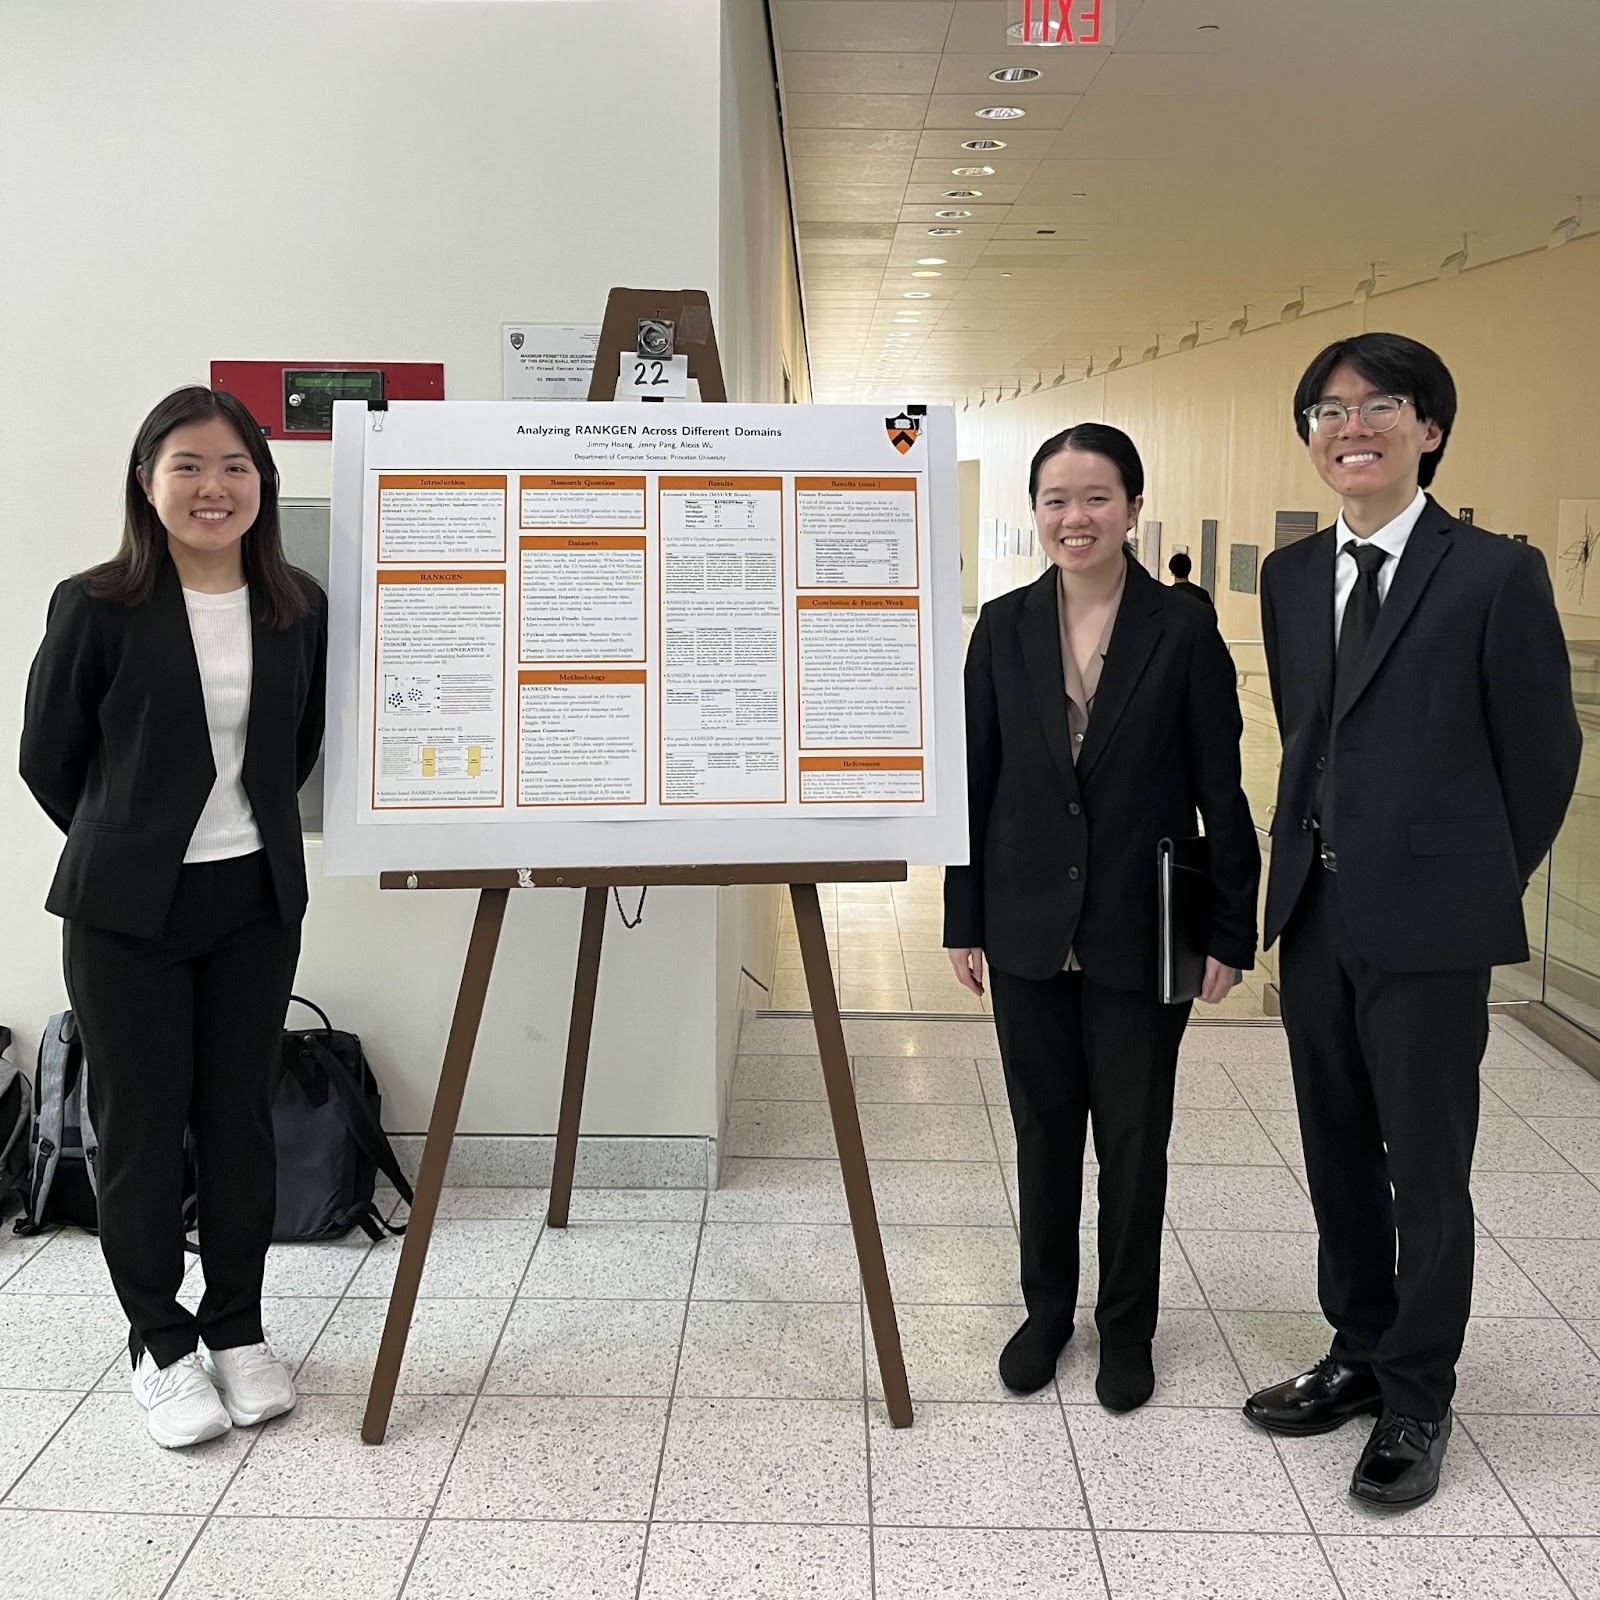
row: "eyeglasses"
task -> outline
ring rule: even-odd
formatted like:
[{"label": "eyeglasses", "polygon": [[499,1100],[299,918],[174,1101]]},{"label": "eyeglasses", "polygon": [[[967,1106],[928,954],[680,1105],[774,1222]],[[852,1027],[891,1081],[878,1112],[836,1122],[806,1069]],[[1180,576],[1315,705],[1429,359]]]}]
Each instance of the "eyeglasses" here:
[{"label": "eyeglasses", "polygon": [[[1372,432],[1388,432],[1397,425],[1404,407],[1412,402],[1398,395],[1379,394],[1369,396],[1355,409],[1363,425]],[[1345,426],[1353,411],[1338,400],[1320,400],[1301,412],[1313,432],[1338,434]]]}]

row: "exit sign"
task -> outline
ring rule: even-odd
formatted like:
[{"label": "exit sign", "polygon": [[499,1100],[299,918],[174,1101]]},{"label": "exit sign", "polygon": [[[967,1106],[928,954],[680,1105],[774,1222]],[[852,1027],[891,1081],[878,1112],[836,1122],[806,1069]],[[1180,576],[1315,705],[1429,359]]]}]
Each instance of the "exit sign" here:
[{"label": "exit sign", "polygon": [[1115,41],[1115,0],[1009,0],[1008,38],[1012,44],[1050,47],[1065,46],[1108,46]]}]

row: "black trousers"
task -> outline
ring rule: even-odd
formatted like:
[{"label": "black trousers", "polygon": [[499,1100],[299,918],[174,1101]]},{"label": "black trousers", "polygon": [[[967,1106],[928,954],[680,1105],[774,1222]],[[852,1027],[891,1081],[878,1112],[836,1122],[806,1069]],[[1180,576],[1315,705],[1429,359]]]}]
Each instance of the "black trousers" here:
[{"label": "black trousers", "polygon": [[1153,993],[1102,988],[1075,971],[1038,983],[991,968],[990,976],[998,1038],[1016,1136],[1022,1289],[1030,1320],[1065,1333],[1072,1324],[1079,1286],[1079,1229],[1086,1126],[1092,1120],[1098,1164],[1098,1245],[1100,1276],[1096,1321],[1103,1347],[1150,1342],[1158,1317],[1161,1238],[1177,1058],[1190,1007],[1162,1005]]},{"label": "black trousers", "polygon": [[1437,1421],[1448,1413],[1471,1304],[1475,1230],[1469,1187],[1480,1105],[1478,1070],[1488,1041],[1488,969],[1411,973],[1379,972],[1354,952],[1340,912],[1337,877],[1316,866],[1281,941],[1280,990],[1311,1192],[1319,1233],[1319,1296],[1334,1331],[1333,1355],[1377,1375],[1387,1406],[1406,1415]]},{"label": "black trousers", "polygon": [[[217,1350],[261,1341],[262,1278],[274,1220],[276,1171],[269,1093],[300,945],[300,924],[280,922],[264,851],[250,856],[184,867],[163,937],[147,941],[69,921],[64,932],[65,976],[88,1062],[90,1111],[99,1141],[99,1213],[103,1253],[116,1291],[130,1322],[130,1352],[136,1362],[145,1348],[160,1367],[194,1351],[200,1338]],[[197,1170],[199,1236],[206,1287],[197,1315],[176,1299],[187,1266],[182,1215],[185,1128],[192,1134]]]}]

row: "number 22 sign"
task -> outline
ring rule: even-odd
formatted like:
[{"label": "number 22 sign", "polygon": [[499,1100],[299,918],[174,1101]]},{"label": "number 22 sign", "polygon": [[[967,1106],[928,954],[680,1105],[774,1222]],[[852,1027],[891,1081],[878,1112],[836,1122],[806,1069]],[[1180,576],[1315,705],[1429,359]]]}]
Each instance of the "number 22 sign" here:
[{"label": "number 22 sign", "polygon": [[617,399],[650,398],[686,398],[688,391],[687,357],[682,355],[665,358],[644,357],[631,352],[624,352],[621,357]]}]

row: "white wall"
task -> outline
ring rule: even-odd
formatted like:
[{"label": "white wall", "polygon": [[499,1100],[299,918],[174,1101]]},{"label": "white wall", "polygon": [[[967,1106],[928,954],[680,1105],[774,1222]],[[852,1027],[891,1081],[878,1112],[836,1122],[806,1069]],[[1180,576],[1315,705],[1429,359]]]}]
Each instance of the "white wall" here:
[{"label": "white wall", "polygon": [[[775,315],[782,288],[746,291],[723,313],[723,74],[747,69],[747,50],[725,54],[720,0],[414,4],[336,0],[164,0],[158,5],[8,0],[0,8],[0,132],[8,246],[0,295],[0,549],[8,624],[0,633],[0,750],[16,751],[24,678],[54,582],[114,549],[127,447],[144,412],[172,386],[207,381],[211,358],[442,360],[451,398],[498,398],[501,321],[598,322],[611,285],[707,286],[744,384],[770,382],[755,325]],[[717,892],[653,890],[636,933],[609,920],[584,1128],[593,1132],[712,1133],[716,1126],[715,1056],[732,1027],[719,961]],[[424,1126],[471,919],[470,896],[382,896],[370,881],[323,879],[311,845],[312,898],[299,983],[364,1038],[388,1091],[387,1121],[398,1130]],[[464,1131],[546,1131],[553,1128],[580,896],[544,891],[513,897],[462,1123]],[[40,909],[61,842],[16,778],[9,753],[0,774],[0,1009],[29,1052],[45,1015],[62,1004],[58,925]],[[327,494],[328,445],[274,441],[286,496]],[[739,92],[745,129],[766,86]]]}]

